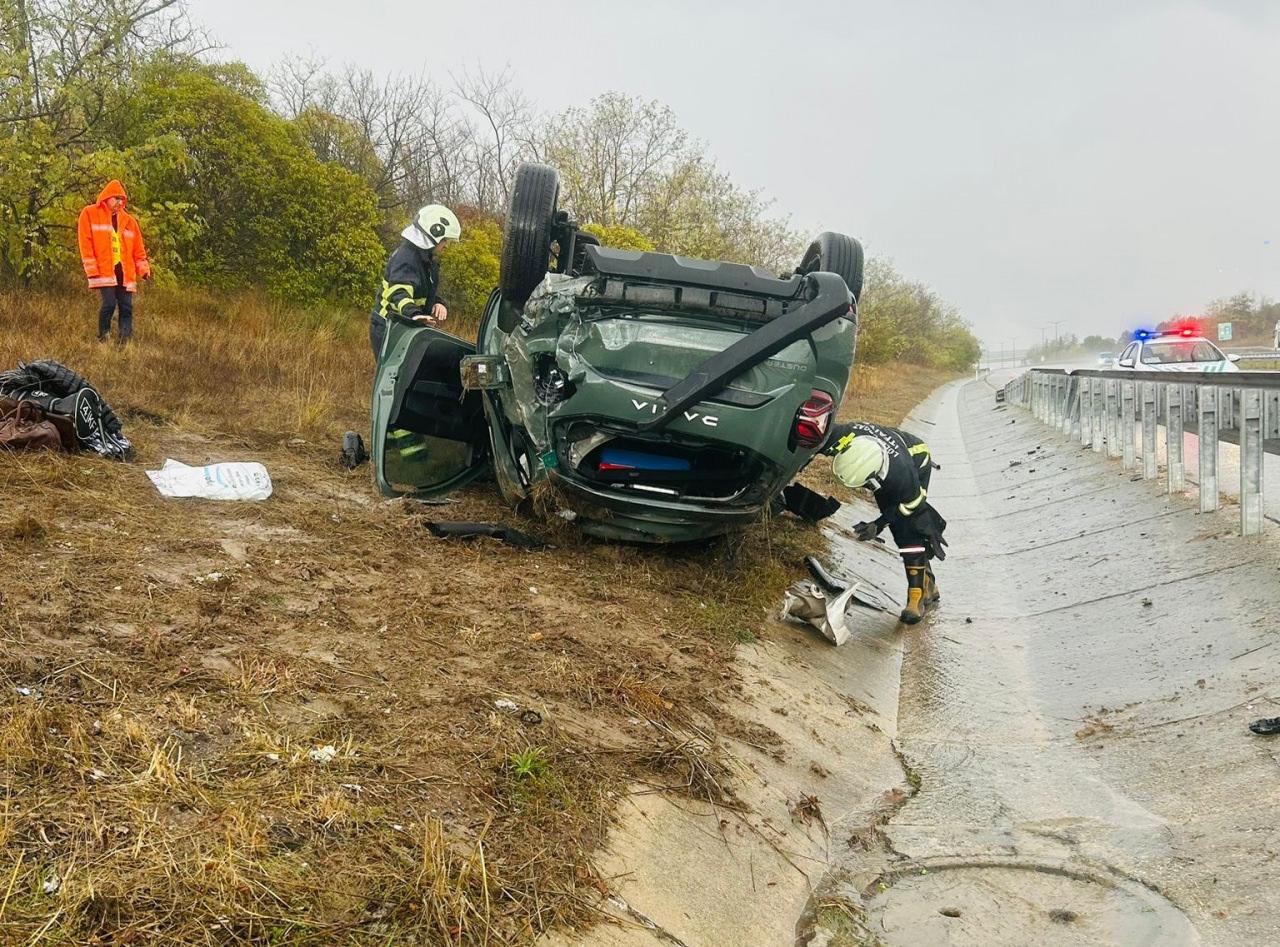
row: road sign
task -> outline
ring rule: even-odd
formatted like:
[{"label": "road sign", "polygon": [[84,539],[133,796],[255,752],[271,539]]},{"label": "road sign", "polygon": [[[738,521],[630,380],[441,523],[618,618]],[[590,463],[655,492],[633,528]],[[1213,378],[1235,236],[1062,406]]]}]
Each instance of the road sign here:
[{"label": "road sign", "polygon": [[1218,341],[1228,341],[1232,340],[1232,323],[1228,322],[1223,323],[1218,323]]}]

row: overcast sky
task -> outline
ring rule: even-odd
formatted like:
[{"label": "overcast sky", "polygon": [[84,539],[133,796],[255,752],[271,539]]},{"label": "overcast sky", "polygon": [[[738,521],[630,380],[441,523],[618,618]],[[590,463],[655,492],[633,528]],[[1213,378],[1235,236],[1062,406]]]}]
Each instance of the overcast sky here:
[{"label": "overcast sky", "polygon": [[191,0],[192,13],[227,46],[225,53],[263,71],[285,54],[313,54],[386,72],[425,72],[443,82],[463,67],[510,68],[525,92],[544,109],[556,110],[611,89],[663,101],[742,186],[761,188],[800,230],[844,230],[956,304],[990,345],[1039,341],[1042,328],[1060,319],[1062,331],[1108,334],[1178,313],[1196,313],[1211,299],[1245,290],[1280,297],[1280,0],[1073,2],[756,2],[647,0],[543,3],[526,0],[363,0]]}]

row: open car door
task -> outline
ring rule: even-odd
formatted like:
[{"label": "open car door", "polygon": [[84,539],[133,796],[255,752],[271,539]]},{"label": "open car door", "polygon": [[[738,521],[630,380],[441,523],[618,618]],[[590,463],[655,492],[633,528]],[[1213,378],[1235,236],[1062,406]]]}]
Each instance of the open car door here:
[{"label": "open car door", "polygon": [[476,353],[473,345],[430,326],[391,317],[375,379],[371,408],[372,459],[378,488],[385,496],[435,496],[457,488],[477,476],[489,463],[489,437],[481,396],[479,391],[463,391],[458,364],[464,356]]}]

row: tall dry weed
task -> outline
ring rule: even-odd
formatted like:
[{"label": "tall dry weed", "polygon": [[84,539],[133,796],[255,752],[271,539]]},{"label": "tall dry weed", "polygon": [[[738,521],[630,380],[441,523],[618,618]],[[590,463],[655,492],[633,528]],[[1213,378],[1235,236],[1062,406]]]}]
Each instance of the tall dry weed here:
[{"label": "tall dry weed", "polygon": [[337,312],[301,315],[251,295],[223,299],[147,288],[136,298],[133,342],[125,347],[96,341],[96,294],[33,295],[11,291],[0,293],[0,368],[43,358],[57,359],[87,376],[126,419],[137,410],[204,431],[256,430],[314,438],[334,435],[366,416],[373,361],[367,347],[364,312]]}]

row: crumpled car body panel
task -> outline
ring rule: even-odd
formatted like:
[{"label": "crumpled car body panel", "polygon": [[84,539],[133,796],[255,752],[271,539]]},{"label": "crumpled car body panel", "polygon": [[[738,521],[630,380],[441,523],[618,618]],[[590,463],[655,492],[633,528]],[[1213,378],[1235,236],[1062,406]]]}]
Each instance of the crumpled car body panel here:
[{"label": "crumpled car body panel", "polygon": [[[797,412],[815,390],[829,394],[837,410],[853,363],[857,322],[841,317],[741,372],[723,389],[677,413],[659,431],[643,432],[638,426],[658,413],[663,392],[718,353],[759,329],[759,321],[694,310],[622,305],[597,298],[598,277],[549,274],[522,308],[519,322],[509,334],[499,328],[500,296],[493,293],[475,346],[479,356],[499,359],[504,367],[504,384],[468,394],[481,396],[490,446],[483,463],[491,465],[500,491],[512,503],[534,494],[567,511],[587,533],[610,539],[645,542],[689,541],[721,534],[755,520],[812,457],[816,448],[797,447],[790,436]],[[375,467],[379,454],[379,424],[386,428],[396,387],[385,362],[379,373],[383,403],[380,417],[375,390]],[[390,338],[387,352],[405,364],[403,340]],[[437,329],[418,327],[406,331],[442,334]]]}]

